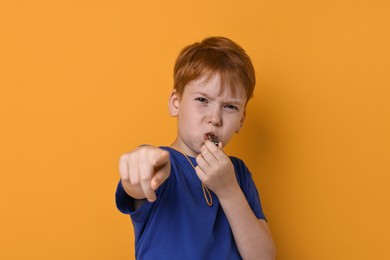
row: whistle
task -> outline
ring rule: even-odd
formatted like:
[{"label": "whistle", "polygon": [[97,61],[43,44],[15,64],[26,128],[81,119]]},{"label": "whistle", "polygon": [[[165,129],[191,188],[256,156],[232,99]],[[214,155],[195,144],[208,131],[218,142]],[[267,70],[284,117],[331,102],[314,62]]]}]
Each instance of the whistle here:
[{"label": "whistle", "polygon": [[213,135],[208,135],[209,140],[212,142],[218,147],[219,143],[219,141],[217,137]]}]

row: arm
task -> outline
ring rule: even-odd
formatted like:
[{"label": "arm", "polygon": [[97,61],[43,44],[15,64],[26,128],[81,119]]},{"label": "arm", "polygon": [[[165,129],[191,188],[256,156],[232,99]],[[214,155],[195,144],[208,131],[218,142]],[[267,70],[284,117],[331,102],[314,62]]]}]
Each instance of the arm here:
[{"label": "arm", "polygon": [[268,225],[265,220],[260,220],[256,218],[239,186],[237,185],[233,192],[222,193],[218,196],[219,200],[231,227],[236,244],[243,259],[275,259],[275,248]]},{"label": "arm", "polygon": [[217,196],[228,220],[238,249],[243,259],[275,259],[275,247],[267,224],[264,220],[260,220],[255,216],[237,182],[233,166],[228,156],[222,150],[221,143],[218,148],[208,141],[204,145],[201,150],[201,154],[197,158],[198,165],[196,171],[199,177]]}]

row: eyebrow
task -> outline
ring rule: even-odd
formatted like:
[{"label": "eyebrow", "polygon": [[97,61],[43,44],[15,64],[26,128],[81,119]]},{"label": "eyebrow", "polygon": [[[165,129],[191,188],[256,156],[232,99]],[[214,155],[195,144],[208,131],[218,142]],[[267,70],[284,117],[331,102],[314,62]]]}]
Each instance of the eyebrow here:
[{"label": "eyebrow", "polygon": [[[237,105],[241,105],[242,103],[240,99],[234,98],[229,98],[227,102],[224,103],[229,103]],[[200,91],[196,91],[191,94],[196,95],[201,95],[207,98],[208,99],[212,99],[207,93]],[[246,103],[244,102],[243,102],[244,104]]]}]

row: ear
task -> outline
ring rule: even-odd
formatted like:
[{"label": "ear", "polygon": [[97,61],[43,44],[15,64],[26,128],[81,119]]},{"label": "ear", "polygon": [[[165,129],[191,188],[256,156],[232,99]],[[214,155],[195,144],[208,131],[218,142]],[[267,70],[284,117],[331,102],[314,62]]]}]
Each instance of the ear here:
[{"label": "ear", "polygon": [[244,110],[240,123],[239,127],[237,128],[235,132],[238,133],[240,132],[240,130],[242,127],[244,123],[246,115],[246,110]]},{"label": "ear", "polygon": [[176,117],[178,115],[180,103],[180,98],[177,93],[176,89],[173,89],[168,101],[169,110],[170,114],[172,117]]}]

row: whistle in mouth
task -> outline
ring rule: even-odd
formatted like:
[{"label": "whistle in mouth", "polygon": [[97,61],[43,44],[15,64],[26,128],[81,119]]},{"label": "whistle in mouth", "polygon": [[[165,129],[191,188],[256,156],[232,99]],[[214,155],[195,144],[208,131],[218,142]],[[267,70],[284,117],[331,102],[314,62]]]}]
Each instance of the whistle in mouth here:
[{"label": "whistle in mouth", "polygon": [[219,145],[219,141],[217,137],[213,135],[208,135],[209,140],[215,144],[217,147]]}]

